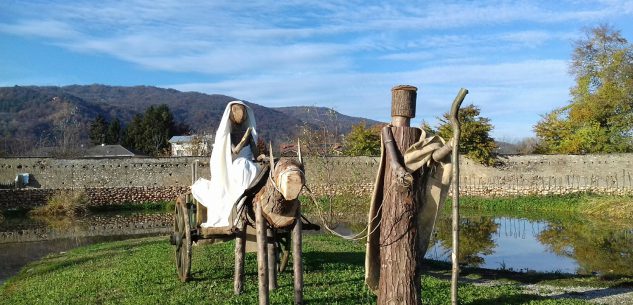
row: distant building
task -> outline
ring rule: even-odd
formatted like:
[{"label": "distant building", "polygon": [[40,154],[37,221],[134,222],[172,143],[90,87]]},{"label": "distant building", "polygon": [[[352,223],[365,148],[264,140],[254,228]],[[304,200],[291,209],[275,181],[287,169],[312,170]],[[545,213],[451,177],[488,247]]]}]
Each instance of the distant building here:
[{"label": "distant building", "polygon": [[120,145],[108,145],[103,144],[94,146],[85,150],[83,157],[88,158],[103,158],[122,157],[120,158],[129,157],[144,157],[145,155],[135,152]]},{"label": "distant building", "polygon": [[168,141],[171,145],[171,156],[207,156],[211,152],[213,136],[209,135],[200,136],[196,135],[189,136],[174,136]]}]

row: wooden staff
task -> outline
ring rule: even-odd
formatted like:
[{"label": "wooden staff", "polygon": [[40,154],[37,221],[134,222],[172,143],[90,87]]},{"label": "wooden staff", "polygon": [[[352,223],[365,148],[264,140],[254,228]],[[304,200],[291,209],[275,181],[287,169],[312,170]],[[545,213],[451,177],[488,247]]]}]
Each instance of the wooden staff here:
[{"label": "wooden staff", "polygon": [[300,207],[299,206],[297,213],[296,222],[292,232],[293,255],[294,287],[295,305],[303,304],[303,274],[302,251],[302,227]]},{"label": "wooden staff", "polygon": [[234,282],[234,292],[237,296],[243,292],[244,270],[245,249],[246,237],[246,219],[241,219],[239,230],[236,234],[235,249],[235,259]]},{"label": "wooden staff", "polygon": [[268,244],[267,248],[268,254],[268,268],[269,292],[278,288],[277,281],[277,255],[275,237],[275,231],[271,228],[267,228],[267,240]]},{"label": "wooden staff", "polygon": [[458,258],[459,248],[459,154],[460,124],[458,114],[459,109],[468,91],[462,87],[454,100],[451,108],[450,119],[453,130],[453,139],[452,162],[453,168],[452,179],[452,200],[453,204],[452,211],[452,241],[453,245],[452,254],[452,268],[451,291],[451,301],[452,305],[458,305],[458,288],[459,266]]},{"label": "wooden staff", "polygon": [[256,230],[257,244],[258,277],[259,297],[259,305],[268,305],[269,303],[268,273],[267,250],[266,221],[263,215],[261,203],[255,203]]}]

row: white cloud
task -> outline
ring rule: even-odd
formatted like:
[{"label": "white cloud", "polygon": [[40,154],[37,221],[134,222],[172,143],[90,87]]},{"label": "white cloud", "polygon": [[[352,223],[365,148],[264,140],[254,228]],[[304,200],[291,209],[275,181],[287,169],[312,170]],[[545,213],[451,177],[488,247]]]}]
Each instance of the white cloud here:
[{"label": "white cloud", "polygon": [[[471,91],[466,100],[467,104],[473,103],[482,108],[482,115],[493,118],[493,123],[500,122],[494,134],[517,134],[528,136],[531,132],[532,126],[538,119],[540,114],[565,103],[569,99],[568,91],[571,81],[566,72],[566,61],[531,60],[522,62],[512,63],[433,67],[406,72],[376,73],[307,73],[302,75],[272,74],[208,83],[173,84],[165,86],[180,90],[213,93],[219,92],[268,106],[313,105],[333,107],[347,115],[361,116],[384,121],[389,121],[390,93],[391,87],[398,84],[411,84],[419,87],[418,100],[419,105],[418,120],[424,119],[433,122],[435,117],[448,110],[451,102],[460,87],[466,87]],[[503,129],[517,115],[521,116],[523,123],[522,128]]]},{"label": "white cloud", "polygon": [[[201,79],[214,79],[214,82],[198,81],[168,85],[177,89],[226,94],[271,106],[298,105],[320,105],[333,107],[347,114],[387,120],[391,85],[406,83],[420,86],[419,100],[425,112],[419,118],[429,120],[444,112],[461,85],[471,90],[466,102],[481,105],[483,115],[490,116],[498,127],[498,133],[515,132],[528,135],[539,114],[567,102],[570,81],[565,60],[570,54],[559,54],[561,44],[573,39],[580,24],[594,23],[633,14],[631,1],[604,0],[600,2],[580,1],[541,2],[507,1],[349,1],[170,1],[164,0],[98,1],[84,0],[55,4],[38,2],[9,5],[0,26],[0,33],[36,38],[82,54],[98,54],[113,57],[150,70],[201,75]],[[518,113],[521,124],[515,122]]]}]

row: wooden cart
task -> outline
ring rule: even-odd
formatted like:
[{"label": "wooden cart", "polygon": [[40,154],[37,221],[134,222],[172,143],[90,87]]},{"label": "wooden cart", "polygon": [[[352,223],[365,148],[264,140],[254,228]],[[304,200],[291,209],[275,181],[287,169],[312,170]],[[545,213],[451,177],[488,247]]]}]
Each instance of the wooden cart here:
[{"label": "wooden cart", "polygon": [[[281,158],[275,162],[260,163],[261,171],[250,186],[237,201],[244,200],[240,210],[234,208],[231,218],[233,225],[226,227],[212,228],[200,226],[206,219],[206,208],[194,199],[190,192],[177,197],[174,216],[174,231],[170,238],[171,244],[175,246],[176,270],[181,281],[186,282],[191,278],[192,243],[210,243],[235,239],[235,259],[234,292],[239,295],[243,290],[244,260],[247,239],[257,246],[258,259],[259,291],[260,304],[268,304],[268,291],[277,288],[277,272],[285,270],[292,243],[294,277],[295,281],[295,304],[302,304],[303,268],[301,258],[301,230],[320,230],[319,226],[311,223],[301,215],[298,194],[305,181],[302,159]],[[292,190],[284,189],[284,185],[300,183],[298,191],[296,184]]]}]

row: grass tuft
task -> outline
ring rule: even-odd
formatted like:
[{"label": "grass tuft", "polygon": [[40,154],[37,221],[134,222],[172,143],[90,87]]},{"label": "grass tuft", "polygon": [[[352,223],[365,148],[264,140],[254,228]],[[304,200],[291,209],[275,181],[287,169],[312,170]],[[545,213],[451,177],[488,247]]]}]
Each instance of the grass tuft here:
[{"label": "grass tuft", "polygon": [[28,213],[33,216],[60,216],[75,217],[87,214],[88,210],[89,197],[87,195],[83,190],[61,190],[50,197],[45,205],[35,208]]},{"label": "grass tuft", "polygon": [[616,218],[633,219],[633,197],[629,196],[603,196],[601,197],[592,197],[587,200],[583,206],[583,211],[589,215],[598,216],[605,216],[611,218]]}]

